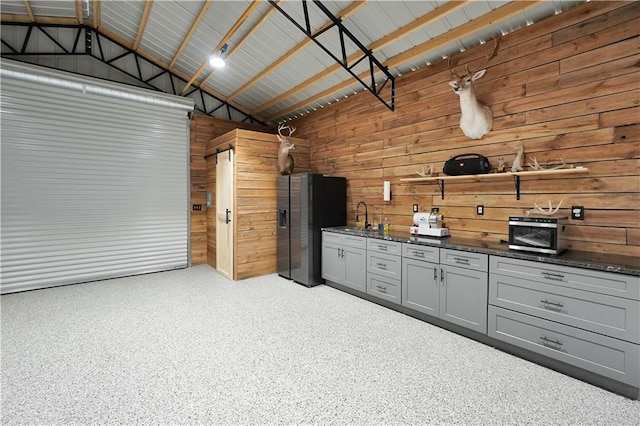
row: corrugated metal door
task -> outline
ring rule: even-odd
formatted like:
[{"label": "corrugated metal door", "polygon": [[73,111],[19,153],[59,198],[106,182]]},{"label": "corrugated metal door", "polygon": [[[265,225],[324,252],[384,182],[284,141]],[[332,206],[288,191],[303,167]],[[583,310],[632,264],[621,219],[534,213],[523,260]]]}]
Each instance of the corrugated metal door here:
[{"label": "corrugated metal door", "polygon": [[1,163],[1,291],[5,293],[187,267],[189,262],[188,153],[189,132],[188,113],[193,107],[192,101],[126,86],[109,83],[3,60],[2,66],[1,123],[2,140]]}]

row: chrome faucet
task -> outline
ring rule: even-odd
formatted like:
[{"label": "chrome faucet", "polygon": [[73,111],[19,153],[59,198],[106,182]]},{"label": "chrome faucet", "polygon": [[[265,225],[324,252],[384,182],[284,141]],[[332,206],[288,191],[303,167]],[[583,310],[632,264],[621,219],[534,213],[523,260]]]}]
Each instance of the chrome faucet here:
[{"label": "chrome faucet", "polygon": [[364,224],[365,229],[369,228],[371,227],[371,223],[368,222],[368,211],[366,203],[363,201],[362,201],[358,203],[356,209],[356,222],[359,222],[359,207],[362,203],[364,205],[365,211],[365,226]]}]

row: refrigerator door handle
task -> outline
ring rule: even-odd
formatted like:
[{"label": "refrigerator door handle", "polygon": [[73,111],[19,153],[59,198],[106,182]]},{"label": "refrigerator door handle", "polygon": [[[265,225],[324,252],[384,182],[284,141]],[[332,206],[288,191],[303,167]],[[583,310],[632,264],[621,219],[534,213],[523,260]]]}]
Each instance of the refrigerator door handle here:
[{"label": "refrigerator door handle", "polygon": [[278,226],[281,227],[287,227],[287,210],[285,209],[281,209],[279,210],[278,219]]}]

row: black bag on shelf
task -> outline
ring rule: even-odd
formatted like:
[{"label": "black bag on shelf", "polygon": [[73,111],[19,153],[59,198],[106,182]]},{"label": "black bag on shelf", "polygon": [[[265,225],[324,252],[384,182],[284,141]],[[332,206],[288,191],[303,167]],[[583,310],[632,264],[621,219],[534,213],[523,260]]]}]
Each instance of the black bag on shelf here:
[{"label": "black bag on shelf", "polygon": [[450,176],[484,174],[489,173],[490,165],[487,157],[473,153],[463,154],[455,156],[445,162],[443,169],[443,173]]}]

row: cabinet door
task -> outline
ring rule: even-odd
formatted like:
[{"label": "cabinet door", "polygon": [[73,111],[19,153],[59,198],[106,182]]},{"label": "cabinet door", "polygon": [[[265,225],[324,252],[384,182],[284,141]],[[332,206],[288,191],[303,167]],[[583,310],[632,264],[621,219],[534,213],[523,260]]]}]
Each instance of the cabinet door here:
[{"label": "cabinet door", "polygon": [[360,291],[366,292],[366,270],[367,266],[366,251],[365,249],[361,249],[349,247],[343,247],[344,253],[342,260],[344,268],[344,278],[342,284]]},{"label": "cabinet door", "polygon": [[323,243],[322,248],[322,278],[337,283],[341,283],[343,280],[343,260],[340,246],[335,244]]},{"label": "cabinet door", "polygon": [[453,266],[441,266],[440,309],[440,317],[451,322],[482,333],[486,333],[487,327],[487,313],[488,279],[487,273]]},{"label": "cabinet door", "polygon": [[438,278],[440,269],[438,264],[410,259],[403,258],[402,283],[402,305],[423,313],[438,317],[439,313],[439,280]]}]

